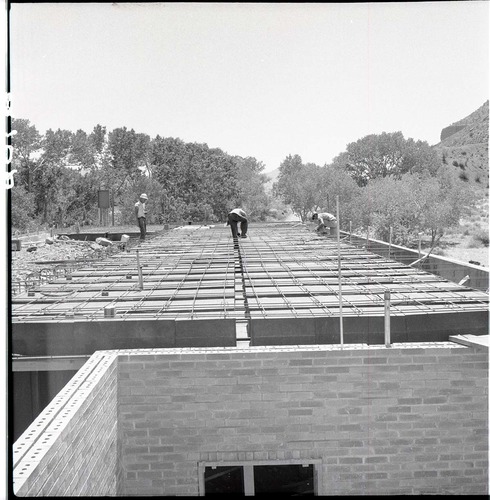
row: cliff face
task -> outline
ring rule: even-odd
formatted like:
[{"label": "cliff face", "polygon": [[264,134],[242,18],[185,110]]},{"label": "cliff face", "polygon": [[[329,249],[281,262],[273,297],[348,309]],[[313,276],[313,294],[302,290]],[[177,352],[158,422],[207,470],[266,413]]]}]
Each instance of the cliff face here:
[{"label": "cliff face", "polygon": [[458,169],[459,176],[463,181],[473,183],[488,188],[489,160],[488,154],[489,138],[489,101],[486,101],[481,107],[466,117],[444,128],[441,132],[441,142],[432,147],[438,152],[442,162],[450,168]]},{"label": "cliff face", "polygon": [[446,127],[441,131],[441,133],[440,140],[443,141],[447,138],[459,131],[465,128],[465,125],[458,125],[460,126],[454,125],[450,125],[452,126]]}]

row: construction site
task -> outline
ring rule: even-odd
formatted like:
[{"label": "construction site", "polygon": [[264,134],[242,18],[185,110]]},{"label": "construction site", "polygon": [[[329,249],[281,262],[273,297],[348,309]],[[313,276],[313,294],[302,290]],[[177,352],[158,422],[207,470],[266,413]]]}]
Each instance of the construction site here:
[{"label": "construction site", "polygon": [[290,222],[251,223],[247,239],[234,238],[224,225],[192,224],[165,229],[141,241],[131,234],[131,244],[100,260],[77,265],[11,297],[12,392],[10,414],[13,422],[12,491],[16,496],[196,496],[216,494],[357,495],[488,494],[488,269],[434,256],[420,256],[420,252],[344,232],[336,239],[315,233],[306,224]]}]

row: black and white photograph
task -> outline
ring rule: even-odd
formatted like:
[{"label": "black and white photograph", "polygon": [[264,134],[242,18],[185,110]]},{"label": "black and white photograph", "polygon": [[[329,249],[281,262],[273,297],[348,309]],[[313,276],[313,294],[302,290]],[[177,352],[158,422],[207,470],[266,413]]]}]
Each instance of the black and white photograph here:
[{"label": "black and white photograph", "polygon": [[488,496],[489,212],[489,122],[490,4],[487,0],[406,2],[26,2],[5,0],[5,151],[4,196],[6,293],[5,422],[5,497],[143,497],[237,495],[332,496],[453,495]]}]

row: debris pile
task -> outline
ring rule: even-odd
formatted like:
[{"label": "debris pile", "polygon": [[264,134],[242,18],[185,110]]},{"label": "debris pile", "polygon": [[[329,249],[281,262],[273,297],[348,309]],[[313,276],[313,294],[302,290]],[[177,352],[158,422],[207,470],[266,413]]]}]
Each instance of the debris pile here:
[{"label": "debris pile", "polygon": [[84,241],[71,239],[65,235],[55,235],[42,241],[30,242],[23,242],[20,250],[11,252],[11,267],[12,295],[17,294],[42,283],[63,275],[72,270],[82,266],[90,261],[101,259],[117,251],[125,248],[125,243],[113,242],[105,238],[98,238],[94,241]]}]

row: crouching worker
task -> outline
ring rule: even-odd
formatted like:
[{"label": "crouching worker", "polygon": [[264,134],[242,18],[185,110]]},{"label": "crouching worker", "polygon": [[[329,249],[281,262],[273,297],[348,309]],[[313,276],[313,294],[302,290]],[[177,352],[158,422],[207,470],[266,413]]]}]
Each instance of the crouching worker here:
[{"label": "crouching worker", "polygon": [[[228,218],[227,225],[230,225],[233,238],[238,238],[236,237],[241,235],[242,239],[247,237],[248,222],[246,213],[240,208],[236,208],[228,214]],[[238,231],[238,223],[240,223],[241,234]]]},{"label": "crouching worker", "polygon": [[318,220],[318,225],[316,229],[317,232],[321,232],[323,235],[326,231],[326,228],[329,228],[329,234],[333,236],[337,236],[338,232],[338,222],[335,216],[329,213],[325,212],[321,213],[313,212],[312,217],[312,221]]}]

